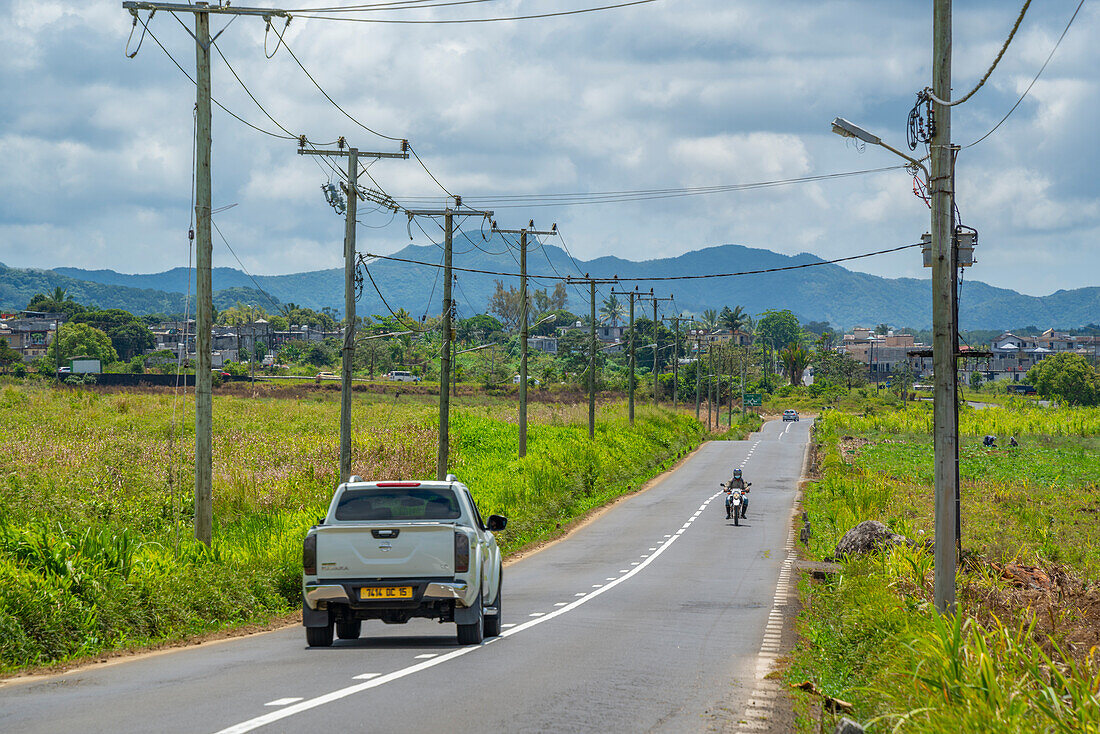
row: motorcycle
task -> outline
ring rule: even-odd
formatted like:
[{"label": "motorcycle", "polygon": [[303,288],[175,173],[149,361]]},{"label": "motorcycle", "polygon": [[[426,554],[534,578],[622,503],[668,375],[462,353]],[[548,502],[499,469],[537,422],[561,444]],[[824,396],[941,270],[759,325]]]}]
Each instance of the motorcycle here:
[{"label": "motorcycle", "polygon": [[[744,496],[752,482],[746,484],[744,489],[736,491],[726,488],[724,492],[728,495],[726,503],[727,511],[727,520],[732,515],[735,526],[739,526],[739,521],[747,510],[747,500]],[[726,487],[723,483],[721,486]]]}]

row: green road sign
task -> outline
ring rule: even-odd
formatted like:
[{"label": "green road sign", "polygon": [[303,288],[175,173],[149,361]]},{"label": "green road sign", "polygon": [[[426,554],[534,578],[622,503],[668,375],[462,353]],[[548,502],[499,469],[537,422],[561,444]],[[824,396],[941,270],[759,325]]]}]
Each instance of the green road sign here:
[{"label": "green road sign", "polygon": [[758,407],[762,406],[762,394],[756,394],[746,393],[744,396],[744,407]]}]

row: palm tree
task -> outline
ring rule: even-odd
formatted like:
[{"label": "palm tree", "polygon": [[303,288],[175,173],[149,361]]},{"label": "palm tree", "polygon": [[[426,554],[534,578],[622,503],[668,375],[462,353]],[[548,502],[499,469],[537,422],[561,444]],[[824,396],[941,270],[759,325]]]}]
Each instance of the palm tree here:
[{"label": "palm tree", "polygon": [[792,386],[800,385],[802,381],[802,375],[811,360],[811,354],[803,345],[792,342],[780,352],[779,356],[784,372],[790,380]]},{"label": "palm tree", "polygon": [[611,321],[612,325],[618,326],[618,321],[625,313],[625,306],[613,292],[611,295],[602,302],[600,309],[600,314],[603,318],[603,322]]},{"label": "palm tree", "polygon": [[700,320],[706,330],[711,331],[715,329],[718,323],[718,311],[712,308],[703,310]]},{"label": "palm tree", "polygon": [[742,306],[738,305],[731,311],[728,306],[724,307],[719,318],[720,323],[723,328],[728,329],[732,332],[736,332],[745,328],[749,319]]},{"label": "palm tree", "polygon": [[66,299],[67,291],[60,286],[56,286],[53,294],[52,295],[52,300],[58,303],[63,303]]}]

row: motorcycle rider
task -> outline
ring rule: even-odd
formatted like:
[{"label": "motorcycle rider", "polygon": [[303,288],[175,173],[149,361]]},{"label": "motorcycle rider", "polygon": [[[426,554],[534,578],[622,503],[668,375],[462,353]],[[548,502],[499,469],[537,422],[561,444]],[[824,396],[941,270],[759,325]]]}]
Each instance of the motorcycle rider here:
[{"label": "motorcycle rider", "polygon": [[748,490],[747,485],[743,478],[741,468],[734,469],[733,478],[726,484],[728,492],[725,502],[726,505],[727,519],[731,519],[733,492],[740,492],[742,497],[741,512],[741,518],[746,517],[748,501],[747,494]]}]

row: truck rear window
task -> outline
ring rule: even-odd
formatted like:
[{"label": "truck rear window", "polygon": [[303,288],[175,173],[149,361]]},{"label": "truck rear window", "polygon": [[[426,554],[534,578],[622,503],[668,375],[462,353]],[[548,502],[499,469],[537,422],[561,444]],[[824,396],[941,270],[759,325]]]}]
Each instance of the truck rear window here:
[{"label": "truck rear window", "polygon": [[377,488],[347,489],[341,497],[336,510],[336,519],[344,521],[397,520],[451,520],[459,518],[461,513],[457,498],[452,490],[445,488],[440,489],[424,488]]}]

